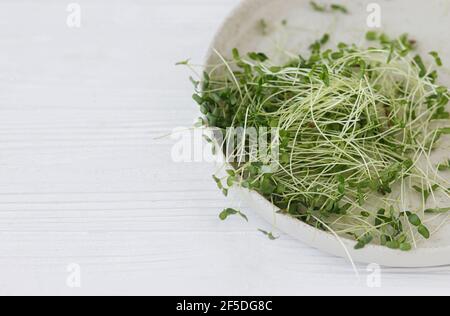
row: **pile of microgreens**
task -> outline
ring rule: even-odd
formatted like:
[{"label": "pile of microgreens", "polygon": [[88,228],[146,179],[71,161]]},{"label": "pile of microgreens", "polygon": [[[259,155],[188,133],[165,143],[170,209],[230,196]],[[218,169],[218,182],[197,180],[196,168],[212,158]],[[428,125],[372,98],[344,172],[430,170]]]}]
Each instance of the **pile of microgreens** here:
[{"label": "pile of microgreens", "polygon": [[[214,177],[220,189],[227,193],[227,188],[236,185],[257,191],[279,208],[282,212],[323,230],[331,230],[338,235],[355,238],[357,250],[372,242],[405,251],[411,250],[421,238],[430,239],[430,232],[425,219],[425,213],[444,214],[449,208],[426,209],[431,197],[435,203],[437,191],[448,197],[448,183],[439,173],[450,169],[449,160],[434,166],[430,157],[443,135],[450,134],[450,129],[444,126],[450,116],[446,109],[449,98],[448,89],[439,85],[437,71],[414,52],[416,43],[405,35],[393,40],[383,34],[369,32],[366,37],[375,46],[365,49],[342,43],[334,50],[323,48],[329,40],[328,34],[310,46],[310,57],[300,56],[281,66],[272,64],[265,54],[252,52],[243,57],[235,48],[229,61],[220,55],[221,62],[205,74],[200,82],[194,82],[198,90],[194,97],[204,115],[203,126],[222,130],[225,134],[227,127],[273,127],[279,130],[278,148],[280,157],[277,169],[271,171],[263,157],[247,162],[237,162],[228,170],[225,178]],[[237,213],[246,219],[243,213],[227,208],[221,215],[222,220]],[[407,203],[413,194],[421,199],[412,209]],[[443,65],[437,53],[430,52],[438,67]]]}]

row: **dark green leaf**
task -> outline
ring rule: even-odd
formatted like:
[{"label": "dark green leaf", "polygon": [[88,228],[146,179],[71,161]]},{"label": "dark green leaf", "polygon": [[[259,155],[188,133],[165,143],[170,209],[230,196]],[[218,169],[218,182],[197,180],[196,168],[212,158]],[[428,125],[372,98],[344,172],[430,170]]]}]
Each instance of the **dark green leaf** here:
[{"label": "dark green leaf", "polygon": [[240,55],[240,54],[237,48],[234,48],[232,51],[233,58],[235,61],[239,61],[241,60]]},{"label": "dark green leaf", "polygon": [[436,208],[432,209],[427,209],[426,208],[425,213],[430,214],[444,214],[450,212],[450,208]]},{"label": "dark green leaf", "polygon": [[348,10],[345,6],[337,4],[332,4],[331,7],[332,10],[341,12],[346,14],[350,12]]},{"label": "dark green leaf", "polygon": [[438,53],[434,51],[429,53],[433,58],[434,58],[436,63],[439,67],[443,66],[443,63]]},{"label": "dark green leaf", "polygon": [[226,220],[229,216],[238,214],[238,211],[235,210],[230,208],[228,208],[224,210],[219,214],[219,218],[222,220]]},{"label": "dark green leaf", "polygon": [[370,41],[376,41],[378,38],[378,33],[374,31],[370,31],[366,33],[366,39]]},{"label": "dark green leaf", "polygon": [[268,24],[266,20],[265,19],[261,19],[258,23],[258,27],[262,35],[267,35],[268,33]]},{"label": "dark green leaf", "polygon": [[400,246],[399,242],[394,240],[395,241],[388,241],[386,244],[387,247],[391,249],[399,249],[400,247]]},{"label": "dark green leaf", "polygon": [[430,237],[430,233],[427,227],[423,225],[421,225],[420,227],[419,225],[418,231],[425,239],[429,239]]},{"label": "dark green leaf", "polygon": [[189,65],[190,61],[190,59],[186,59],[188,60],[181,61],[176,63],[176,66],[183,65]]},{"label": "dark green leaf", "polygon": [[234,215],[238,215],[248,222],[248,219],[246,215],[241,212],[231,208],[228,208],[224,210],[219,214],[219,217],[221,220],[225,220],[230,216]]},{"label": "dark green leaf", "polygon": [[330,78],[327,66],[325,65],[323,65],[322,68],[321,80],[325,83],[326,86],[330,86]]},{"label": "dark green leaf", "polygon": [[320,44],[323,45],[324,45],[329,42],[330,38],[330,35],[328,34],[324,34],[320,41]]},{"label": "dark green leaf", "polygon": [[251,53],[248,53],[249,58],[256,61],[260,62],[264,62],[268,60],[269,58],[263,53],[249,52]]},{"label": "dark green leaf", "polygon": [[401,244],[400,245],[400,250],[404,251],[406,252],[411,250],[412,248],[411,244],[406,242],[405,242]]},{"label": "dark green leaf", "polygon": [[202,97],[201,96],[197,94],[193,94],[193,98],[195,102],[196,101],[199,105],[202,105],[203,101],[204,102]]},{"label": "dark green leaf", "polygon": [[214,175],[212,176],[217,185],[220,190],[224,189],[223,188],[223,187],[222,183],[220,179]]},{"label": "dark green leaf", "polygon": [[423,61],[420,55],[416,55],[414,58],[415,63],[419,69],[419,76],[421,77],[425,77],[427,70]]}]

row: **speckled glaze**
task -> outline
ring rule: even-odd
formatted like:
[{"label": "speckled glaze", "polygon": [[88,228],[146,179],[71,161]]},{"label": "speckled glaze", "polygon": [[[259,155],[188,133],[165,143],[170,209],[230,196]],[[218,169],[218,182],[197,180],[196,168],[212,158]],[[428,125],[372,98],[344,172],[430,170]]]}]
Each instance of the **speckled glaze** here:
[{"label": "speckled glaze", "polygon": [[[332,34],[332,43],[347,41],[363,44],[365,35],[369,29],[367,22],[367,5],[374,1],[342,1],[350,10],[350,15],[319,13],[311,10],[308,0],[245,0],[235,9],[225,21],[214,39],[206,59],[208,65],[217,64],[216,50],[227,57],[234,46],[243,52],[252,51],[263,51],[268,53],[272,59],[281,61],[287,58],[286,51],[296,54],[306,50],[310,43],[325,33]],[[425,267],[450,265],[450,225],[446,224],[427,241],[418,244],[418,248],[410,252],[401,252],[374,245],[369,246],[362,250],[353,250],[355,242],[347,239],[339,239],[331,233],[321,231],[288,216],[277,214],[278,209],[257,193],[238,188],[237,191],[252,209],[280,230],[309,245],[331,254],[352,259],[357,262],[378,264],[393,267]],[[433,50],[439,51],[444,60],[450,60],[450,45],[447,32],[441,31],[450,29],[449,13],[450,9],[449,1],[441,0],[422,1],[418,0],[400,0],[394,1],[380,0],[382,23],[382,29],[389,34],[397,35],[407,33],[416,38],[423,53]],[[449,69],[443,69],[441,79],[443,84],[449,85]],[[443,148],[434,159],[439,160],[448,156],[448,148]],[[268,27],[263,33],[260,24],[261,19],[267,21]],[[283,20],[287,20],[287,26],[282,25]]]}]

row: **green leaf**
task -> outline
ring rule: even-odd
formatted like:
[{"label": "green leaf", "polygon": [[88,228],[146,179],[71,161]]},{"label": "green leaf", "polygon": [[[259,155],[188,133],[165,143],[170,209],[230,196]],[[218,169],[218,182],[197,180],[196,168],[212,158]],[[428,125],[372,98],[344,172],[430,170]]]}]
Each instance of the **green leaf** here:
[{"label": "green leaf", "polygon": [[326,34],[324,34],[322,38],[320,40],[320,44],[323,45],[324,45],[329,42],[330,38],[330,36],[327,32]]},{"label": "green leaf", "polygon": [[210,85],[210,78],[209,74],[205,71],[203,73],[202,90],[204,91],[208,90],[208,89]]},{"label": "green leaf", "polygon": [[332,10],[337,11],[338,11],[345,14],[349,13],[348,9],[345,6],[337,4],[332,4],[331,7]]},{"label": "green leaf", "polygon": [[378,38],[378,33],[374,31],[370,31],[366,33],[366,39],[370,41],[376,41]]},{"label": "green leaf", "polygon": [[235,170],[229,169],[227,169],[226,172],[229,176],[236,176],[236,174]]},{"label": "green leaf", "polygon": [[261,19],[258,23],[258,27],[262,35],[267,35],[268,33],[268,24],[266,20],[265,19]]},{"label": "green leaf", "polygon": [[200,105],[202,105],[204,101],[203,102],[203,98],[199,95],[197,94],[193,94],[192,98]]},{"label": "green leaf", "polygon": [[240,216],[246,221],[248,222],[249,221],[247,216],[243,213],[239,211],[238,214]]},{"label": "green leaf", "polygon": [[425,213],[430,214],[444,214],[450,212],[450,208],[435,208],[431,209],[427,209],[426,208]]},{"label": "green leaf", "polygon": [[419,71],[419,76],[421,77],[425,77],[427,70],[423,61],[420,55],[416,55],[414,58],[415,63],[418,67],[420,72]]},{"label": "green leaf", "polygon": [[401,236],[397,239],[400,244],[401,244],[405,243],[407,239],[406,235],[403,235]]},{"label": "green leaf", "polygon": [[326,86],[330,86],[330,79],[328,69],[326,65],[323,65],[322,68],[321,80],[325,83]]},{"label": "green leaf", "polygon": [[345,179],[342,175],[340,175],[337,177],[338,183],[339,181],[338,187],[338,191],[340,194],[344,194],[346,190]]},{"label": "green leaf", "polygon": [[232,187],[233,186],[235,181],[235,177],[233,176],[229,176],[227,179],[227,185],[228,187]]},{"label": "green leaf", "polygon": [[421,219],[415,214],[410,214],[408,217],[409,222],[414,226],[419,227],[422,223]]},{"label": "green leaf", "polygon": [[443,66],[443,63],[438,53],[434,51],[433,51],[429,53],[435,60],[436,64],[440,67]]},{"label": "green leaf", "polygon": [[224,210],[219,214],[219,218],[224,221],[225,220],[229,217],[229,216],[238,214],[238,211],[235,210],[230,208],[228,208]]},{"label": "green leaf", "polygon": [[338,48],[341,50],[345,50],[344,49],[348,48],[349,45],[345,43],[341,42],[338,44]]},{"label": "green leaf", "polygon": [[264,230],[260,229],[257,230],[259,231],[265,235],[271,240],[275,240],[279,238],[280,237],[275,237],[273,233],[272,232],[268,232]]},{"label": "green leaf", "polygon": [[232,50],[232,54],[233,58],[235,61],[239,61],[241,60],[239,50],[237,48],[233,48]]},{"label": "green leaf", "polygon": [[388,35],[384,33],[379,36],[380,43],[386,45],[391,45],[392,41]]},{"label": "green leaf", "polygon": [[408,34],[402,34],[399,39],[400,43],[404,46],[404,50],[399,53],[403,56],[403,57],[407,55],[408,53],[414,49],[416,44],[416,40],[410,39]]},{"label": "green leaf", "polygon": [[380,243],[382,246],[386,246],[387,242],[389,241],[389,237],[385,235],[382,235],[380,238]]},{"label": "green leaf", "polygon": [[198,128],[203,127],[207,124],[206,123],[204,119],[203,118],[199,118],[195,124],[194,123],[194,127]]},{"label": "green leaf", "polygon": [[225,220],[229,217],[233,215],[238,215],[248,222],[248,217],[244,214],[241,212],[231,208],[228,208],[224,210],[219,214],[219,218],[224,221]]},{"label": "green leaf", "polygon": [[365,234],[362,239],[363,241],[366,245],[371,243],[373,240],[373,236],[370,234]]},{"label": "green leaf", "polygon": [[400,247],[400,246],[399,242],[394,240],[395,241],[388,241],[386,244],[387,247],[391,249],[399,249]]},{"label": "green leaf", "polygon": [[406,242],[405,242],[401,244],[400,245],[400,250],[404,251],[406,252],[411,250],[412,248],[411,244]]},{"label": "green leaf", "polygon": [[263,177],[261,183],[260,189],[262,193],[266,195],[270,195],[274,193],[277,187],[270,178],[271,177]]},{"label": "green leaf", "polygon": [[317,57],[317,62],[320,58],[320,55],[318,53],[320,52],[321,48],[321,46],[320,41],[318,41],[314,42],[314,43],[309,46],[311,47],[309,47],[312,52],[316,54],[314,57],[314,55],[310,58]]},{"label": "green leaf", "polygon": [[342,52],[332,52],[334,53],[330,53],[332,54],[330,55],[333,60],[337,60],[342,58],[343,56],[344,58],[344,53]]},{"label": "green leaf", "polygon": [[396,44],[392,43],[390,45],[389,57],[388,55],[387,63],[389,64],[392,60],[394,53],[395,49],[395,45]]},{"label": "green leaf", "polygon": [[248,53],[249,58],[256,61],[260,62],[264,62],[268,60],[269,58],[263,53],[249,52],[251,53]]},{"label": "green leaf", "polygon": [[375,220],[375,226],[380,226],[385,222],[387,221],[387,217],[385,216],[386,210],[384,209],[380,209],[377,214],[377,216]]},{"label": "green leaf", "polygon": [[282,184],[278,184],[276,189],[276,193],[277,193],[281,195],[285,193],[286,191],[286,186]]},{"label": "green leaf", "polygon": [[193,85],[195,89],[198,89],[200,83],[197,79],[196,81],[191,75],[189,78],[189,79]]},{"label": "green leaf", "polygon": [[223,188],[222,182],[221,181],[217,176],[213,175],[212,177],[216,183],[219,189],[222,190]]},{"label": "green leaf", "polygon": [[437,131],[438,134],[443,135],[450,135],[450,127],[445,127],[447,128],[439,128]]},{"label": "green leaf", "polygon": [[365,234],[358,239],[358,243],[355,245],[354,249],[356,249],[356,250],[364,248],[364,247],[372,242],[373,238],[374,237],[370,234]]},{"label": "green leaf", "polygon": [[422,225],[420,226],[419,226],[418,230],[419,234],[423,236],[425,239],[429,239],[430,237],[430,233],[427,227],[423,225]]}]

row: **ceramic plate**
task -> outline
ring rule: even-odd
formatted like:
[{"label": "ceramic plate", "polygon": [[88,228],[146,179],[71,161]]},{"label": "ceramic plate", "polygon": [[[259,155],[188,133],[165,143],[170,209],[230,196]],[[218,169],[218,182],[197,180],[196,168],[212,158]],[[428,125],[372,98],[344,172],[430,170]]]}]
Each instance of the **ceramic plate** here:
[{"label": "ceramic plate", "polygon": [[[207,64],[212,65],[219,63],[214,49],[226,56],[230,56],[231,50],[236,47],[242,52],[259,51],[267,53],[272,59],[282,61],[286,59],[286,51],[296,54],[306,51],[309,45],[325,33],[330,33],[333,44],[344,42],[364,43],[366,33],[375,23],[373,10],[380,10],[381,30],[393,36],[408,33],[420,43],[420,51],[425,54],[432,50],[439,51],[444,61],[450,62],[450,44],[448,32],[450,28],[450,2],[445,0],[413,0],[377,1],[378,7],[368,5],[374,1],[335,1],[345,4],[351,13],[347,15],[336,13],[322,13],[312,10],[308,0],[245,0],[237,7],[226,20],[214,39],[207,57]],[[450,225],[445,224],[430,240],[418,244],[418,248],[410,252],[402,252],[375,245],[369,246],[362,250],[354,250],[355,241],[337,238],[330,233],[318,230],[286,215],[277,214],[277,208],[255,192],[239,189],[243,199],[258,213],[278,229],[311,246],[337,256],[350,257],[356,262],[373,263],[394,267],[425,267],[450,265]],[[441,78],[442,84],[450,86],[449,71],[443,68]],[[266,21],[265,28],[261,24],[262,20]],[[442,155],[448,154],[448,149]]]}]

